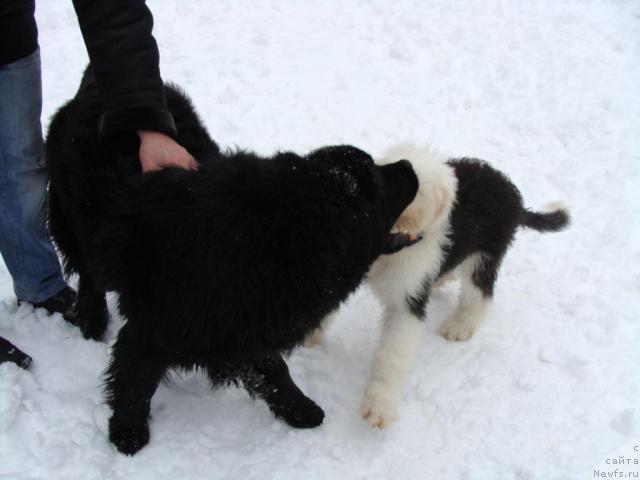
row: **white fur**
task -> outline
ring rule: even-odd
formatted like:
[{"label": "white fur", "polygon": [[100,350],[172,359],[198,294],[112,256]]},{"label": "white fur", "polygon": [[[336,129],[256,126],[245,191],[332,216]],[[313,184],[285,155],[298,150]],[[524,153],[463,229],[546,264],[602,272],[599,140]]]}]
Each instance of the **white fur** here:
[{"label": "white fur", "polygon": [[447,283],[452,282],[459,279],[459,274],[458,269],[454,269],[454,270],[449,272],[438,278],[436,282],[432,285],[432,289],[439,289],[444,287]]},{"label": "white fur", "polygon": [[385,164],[408,158],[418,177],[420,186],[415,199],[401,215],[392,230],[403,231],[422,236],[422,240],[413,246],[402,250],[392,255],[383,255],[374,263],[367,277],[367,281],[380,300],[386,305],[395,305],[403,302],[406,295],[415,295],[421,291],[425,278],[433,279],[438,273],[443,259],[443,247],[446,243],[449,226],[449,217],[455,200],[457,181],[453,169],[445,163],[446,157],[428,147],[420,148],[410,144],[400,144],[390,149],[378,163]]},{"label": "white fur", "polygon": [[383,329],[379,345],[376,351],[370,380],[366,389],[360,410],[362,417],[372,426],[384,428],[397,419],[397,407],[402,393],[402,389],[412,365],[422,338],[424,328],[421,321],[415,316],[409,312],[406,304],[398,308],[392,307],[385,308]]},{"label": "white fur", "polygon": [[383,331],[375,355],[370,378],[360,410],[362,417],[372,426],[384,428],[395,420],[402,389],[415,358],[422,336],[423,328],[422,321],[409,311],[405,298],[421,294],[425,281],[433,281],[439,272],[443,258],[443,248],[448,240],[449,218],[455,201],[457,182],[453,169],[446,164],[446,157],[429,148],[420,148],[410,144],[401,144],[389,149],[379,163],[383,164],[405,159],[410,160],[421,185],[415,199],[401,215],[392,230],[423,236],[417,244],[393,254],[379,257],[373,265],[367,277],[367,282],[385,307]]},{"label": "white fur", "polygon": [[474,271],[481,263],[484,260],[480,254],[474,254],[463,261],[461,265],[457,268],[461,281],[461,286],[460,295],[457,307],[453,314],[441,325],[438,331],[443,336],[449,340],[458,341],[463,341],[468,340],[472,336],[478,325],[485,315],[491,302],[473,282],[472,277]]},{"label": "white fur", "polygon": [[569,208],[564,202],[560,201],[556,201],[548,203],[541,209],[545,212],[551,213],[559,210],[564,212],[567,216],[570,216],[570,210]]}]

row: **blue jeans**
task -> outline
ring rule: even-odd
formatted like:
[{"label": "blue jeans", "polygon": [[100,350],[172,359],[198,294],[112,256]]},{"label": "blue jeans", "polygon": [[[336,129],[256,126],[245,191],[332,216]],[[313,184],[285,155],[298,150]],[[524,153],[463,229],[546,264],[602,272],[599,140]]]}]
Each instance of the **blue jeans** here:
[{"label": "blue jeans", "polygon": [[45,216],[45,203],[47,180],[43,151],[41,123],[42,97],[40,53],[37,49],[34,53],[13,63],[0,67],[0,251],[13,280],[14,290],[18,299],[33,302],[41,302],[62,290],[66,285],[63,278],[58,258],[47,232]]}]

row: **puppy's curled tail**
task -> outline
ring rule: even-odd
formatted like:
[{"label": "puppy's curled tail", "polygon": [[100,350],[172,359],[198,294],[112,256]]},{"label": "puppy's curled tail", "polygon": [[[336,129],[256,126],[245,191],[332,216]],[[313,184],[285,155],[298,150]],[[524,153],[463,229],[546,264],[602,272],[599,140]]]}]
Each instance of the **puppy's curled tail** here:
[{"label": "puppy's curled tail", "polygon": [[534,229],[540,232],[556,232],[564,229],[570,224],[570,217],[568,208],[560,202],[553,202],[544,207],[544,212],[535,212],[524,208],[521,224],[526,227]]}]

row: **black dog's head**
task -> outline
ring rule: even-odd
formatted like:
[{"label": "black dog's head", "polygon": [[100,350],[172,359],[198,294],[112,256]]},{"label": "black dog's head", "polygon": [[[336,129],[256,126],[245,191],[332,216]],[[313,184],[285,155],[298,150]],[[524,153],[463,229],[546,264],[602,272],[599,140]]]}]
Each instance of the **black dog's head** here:
[{"label": "black dog's head", "polygon": [[403,160],[380,166],[375,164],[371,156],[365,152],[352,146],[343,145],[326,147],[316,150],[309,155],[308,159],[322,163],[330,175],[332,189],[339,189],[343,195],[363,198],[375,207],[375,211],[381,215],[381,224],[387,239],[381,253],[392,253],[414,243],[408,236],[389,235],[389,231],[399,216],[414,199],[419,187],[418,179],[409,161]]}]

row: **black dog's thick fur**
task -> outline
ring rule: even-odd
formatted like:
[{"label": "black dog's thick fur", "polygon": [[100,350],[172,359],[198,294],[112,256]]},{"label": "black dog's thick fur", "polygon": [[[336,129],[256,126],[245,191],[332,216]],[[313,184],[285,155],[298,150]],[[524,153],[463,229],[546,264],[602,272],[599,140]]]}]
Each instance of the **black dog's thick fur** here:
[{"label": "black dog's thick fur", "polygon": [[110,289],[119,293],[119,308],[126,322],[118,334],[107,373],[107,397],[113,412],[109,427],[110,439],[120,451],[131,455],[147,444],[149,406],[156,387],[170,367],[204,367],[214,385],[240,380],[249,393],[264,399],[276,416],[296,427],[312,427],[322,423],[323,411],[296,387],[280,354],[294,347],[319,325],[320,320],[356,289],[375,258],[384,251],[390,227],[416,194],[419,182],[406,160],[382,167],[376,166],[369,155],[351,146],[326,147],[304,157],[282,152],[268,159],[246,152],[223,153],[205,131],[187,97],[173,87],[167,86],[167,100],[179,131],[177,140],[202,164],[198,172],[169,169],[149,174],[140,174],[136,137],[124,135],[99,145],[95,128],[100,110],[99,93],[89,74],[85,75],[78,94],[53,117],[47,140],[47,161],[50,175],[49,228],[64,258],[66,272],[79,274],[79,296],[72,319],[87,338],[101,338],[108,320],[104,293]]}]

